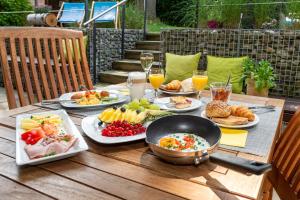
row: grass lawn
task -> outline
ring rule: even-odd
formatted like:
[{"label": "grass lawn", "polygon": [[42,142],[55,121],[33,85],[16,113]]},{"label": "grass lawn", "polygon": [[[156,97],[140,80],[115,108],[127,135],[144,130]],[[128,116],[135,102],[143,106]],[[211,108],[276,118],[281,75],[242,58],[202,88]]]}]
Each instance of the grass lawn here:
[{"label": "grass lawn", "polygon": [[177,28],[174,26],[167,25],[162,22],[158,21],[148,21],[147,28],[148,32],[160,32],[160,29],[169,28]]}]

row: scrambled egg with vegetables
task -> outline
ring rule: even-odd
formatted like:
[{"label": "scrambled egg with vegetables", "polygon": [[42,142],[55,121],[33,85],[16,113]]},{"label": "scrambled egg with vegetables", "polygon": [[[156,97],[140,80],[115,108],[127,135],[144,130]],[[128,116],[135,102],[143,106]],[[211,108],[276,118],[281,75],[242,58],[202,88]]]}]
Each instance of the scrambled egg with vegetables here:
[{"label": "scrambled egg with vegetables", "polygon": [[95,105],[103,103],[109,103],[109,102],[117,100],[116,98],[111,98],[109,92],[105,91],[98,92],[96,91],[87,91],[83,93],[77,93],[72,96],[71,99],[75,100],[77,104],[82,105]]},{"label": "scrambled egg with vegetables", "polygon": [[161,138],[158,143],[158,146],[171,150],[185,152],[197,151],[206,149],[210,147],[209,143],[203,138],[199,136],[194,134],[182,133],[173,133],[175,134],[170,134]]}]

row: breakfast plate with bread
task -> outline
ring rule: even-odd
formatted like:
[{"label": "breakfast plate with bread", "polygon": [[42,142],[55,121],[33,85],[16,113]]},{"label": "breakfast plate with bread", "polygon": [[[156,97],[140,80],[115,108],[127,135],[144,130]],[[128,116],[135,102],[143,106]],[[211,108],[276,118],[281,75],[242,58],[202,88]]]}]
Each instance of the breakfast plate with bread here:
[{"label": "breakfast plate with bread", "polygon": [[209,103],[208,103],[204,111],[201,113],[201,117],[208,118],[214,122],[218,125],[222,127],[231,128],[246,128],[254,126],[258,124],[259,122],[259,117],[255,114],[249,109],[245,106],[239,105],[229,105],[226,103],[222,101],[213,101]]},{"label": "breakfast plate with bread", "polygon": [[189,78],[182,81],[177,80],[173,80],[167,84],[163,85],[159,88],[161,92],[172,95],[189,95],[194,94],[197,92],[193,90],[192,80],[193,79]]},{"label": "breakfast plate with bread", "polygon": [[154,100],[154,104],[159,105],[160,107],[160,109],[169,111],[174,112],[185,112],[195,110],[201,107],[202,103],[198,100],[193,98],[189,98],[184,96],[171,96],[173,97],[169,97],[159,98]]}]

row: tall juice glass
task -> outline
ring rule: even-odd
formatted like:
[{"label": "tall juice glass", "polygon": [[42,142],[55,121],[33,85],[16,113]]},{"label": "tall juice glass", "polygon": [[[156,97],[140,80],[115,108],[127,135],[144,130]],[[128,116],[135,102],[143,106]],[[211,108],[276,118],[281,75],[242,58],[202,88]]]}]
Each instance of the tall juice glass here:
[{"label": "tall juice glass", "polygon": [[160,68],[151,68],[149,72],[149,79],[150,83],[154,89],[155,91],[155,98],[159,97],[158,96],[158,92],[157,91],[160,86],[161,86],[164,81],[164,73],[162,69]]},{"label": "tall juice glass", "polygon": [[204,71],[199,70],[195,70],[193,73],[192,79],[193,87],[198,93],[197,97],[200,98],[201,91],[204,90],[204,89],[208,82],[208,77],[206,72]]}]

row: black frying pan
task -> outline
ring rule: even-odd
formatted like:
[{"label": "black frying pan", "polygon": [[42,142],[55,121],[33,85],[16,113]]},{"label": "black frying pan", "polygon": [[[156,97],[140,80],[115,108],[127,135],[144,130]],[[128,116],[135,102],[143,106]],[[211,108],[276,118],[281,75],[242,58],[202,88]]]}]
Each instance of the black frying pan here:
[{"label": "black frying pan", "polygon": [[[262,174],[271,169],[271,165],[270,164],[249,160],[226,154],[218,153],[220,152],[215,153],[221,137],[221,132],[218,126],[214,123],[207,119],[200,117],[196,116],[184,115],[175,115],[161,118],[151,123],[148,127],[146,133],[146,141],[149,145],[154,154],[166,161],[176,164],[193,164],[197,165],[201,163],[209,158],[212,162],[219,162],[237,167],[245,170],[248,172],[255,174]],[[174,133],[190,133],[198,135],[207,140],[210,145],[208,149],[199,151],[191,152],[182,152],[170,150],[157,146],[159,139],[167,135]]]}]

